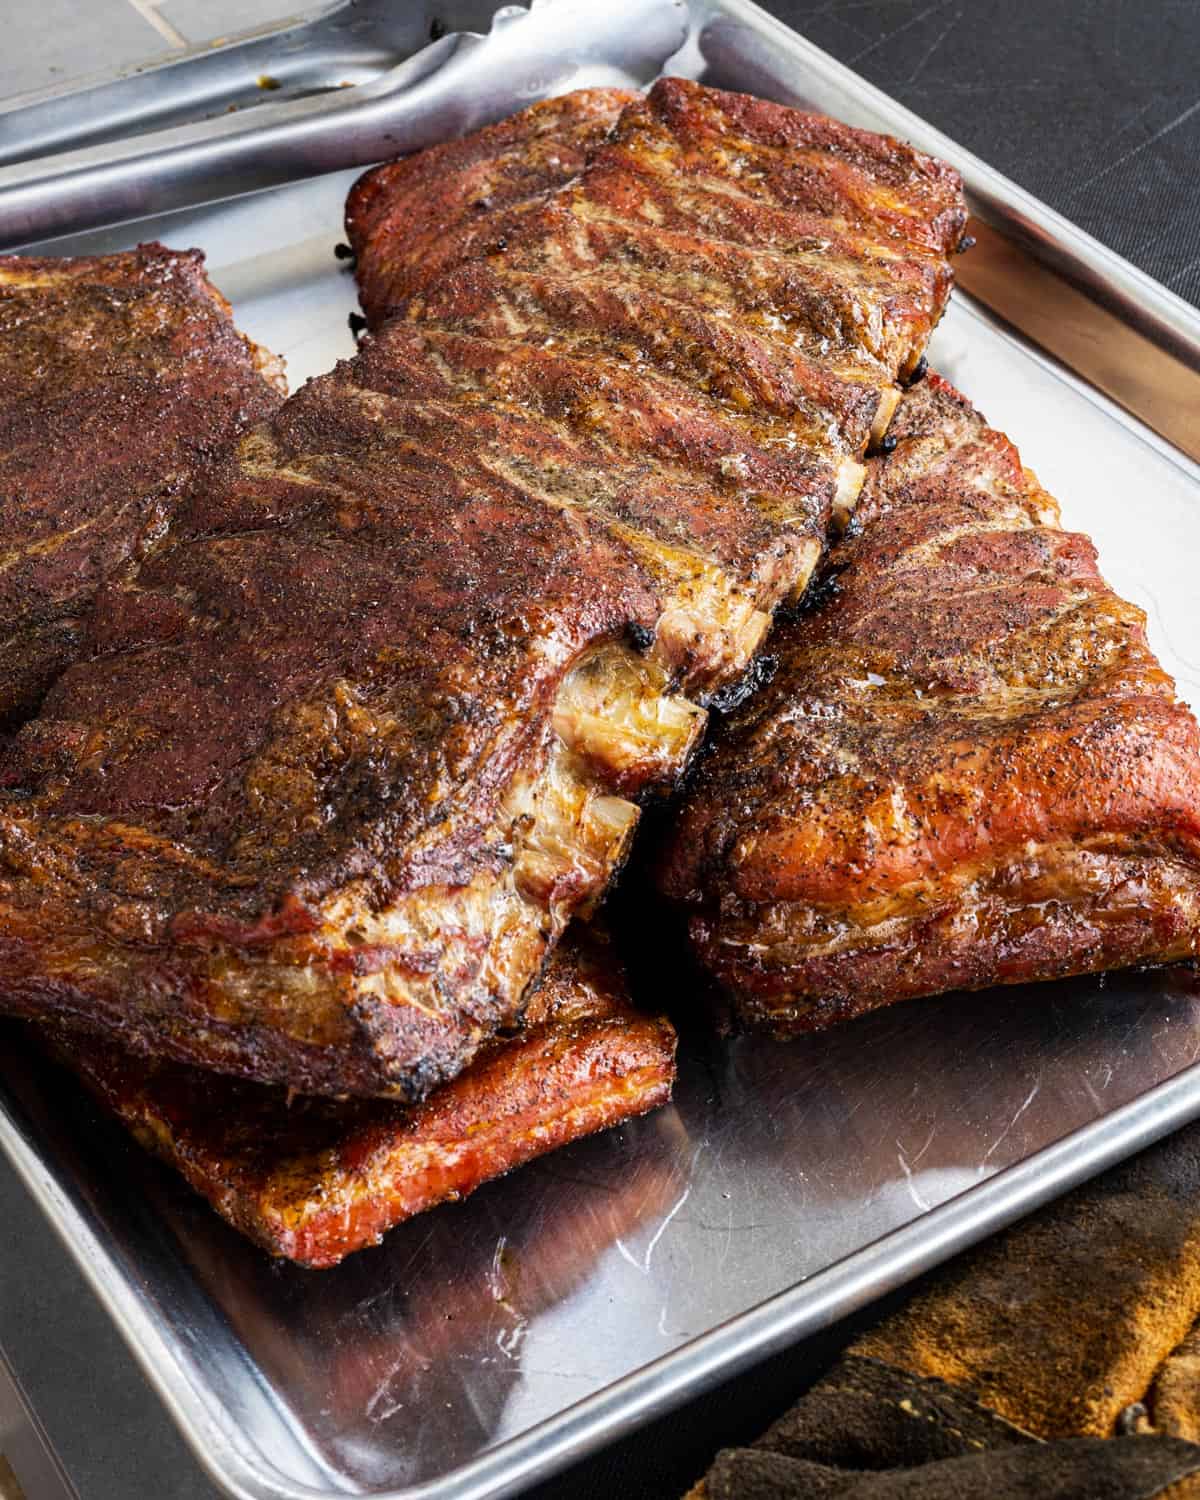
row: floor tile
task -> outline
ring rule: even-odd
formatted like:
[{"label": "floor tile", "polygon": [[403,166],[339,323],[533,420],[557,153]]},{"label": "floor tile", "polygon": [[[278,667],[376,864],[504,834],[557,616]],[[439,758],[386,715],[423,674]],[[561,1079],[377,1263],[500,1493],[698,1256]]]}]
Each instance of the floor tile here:
[{"label": "floor tile", "polygon": [[167,41],[125,0],[39,0],[34,5],[12,4],[4,6],[4,44],[0,51],[0,99],[8,98],[159,59],[170,52]]}]

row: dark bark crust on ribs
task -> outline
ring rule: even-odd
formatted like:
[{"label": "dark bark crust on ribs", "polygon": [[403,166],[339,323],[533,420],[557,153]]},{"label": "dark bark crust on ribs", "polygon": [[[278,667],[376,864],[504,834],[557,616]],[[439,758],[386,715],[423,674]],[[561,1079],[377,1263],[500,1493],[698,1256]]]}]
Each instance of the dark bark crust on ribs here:
[{"label": "dark bark crust on ribs", "polygon": [[[515,207],[511,239],[426,285],[351,361],[297,393],[178,514],[168,545],[97,602],[91,660],[64,675],[8,754],[0,816],[0,1004],[33,1018],[55,1013],[118,1036],[129,1048],[319,1092],[424,1094],[462,1069],[491,1034],[519,1019],[524,991],[573,913],[596,901],[627,847],[641,793],[672,784],[704,720],[692,701],[741,677],[779,601],[802,588],[821,550],[832,511],[901,370],[917,357],[950,289],[946,258],[963,220],[957,177],[897,143],[670,80],[630,107],[581,175],[557,194]],[[815,329],[812,284],[844,288],[844,322]],[[657,255],[653,238],[669,211],[694,255]],[[442,182],[417,162],[401,176],[415,202]],[[542,118],[536,111],[500,134],[512,149]],[[460,142],[461,158],[486,167],[487,149]]]},{"label": "dark bark crust on ribs", "polygon": [[493,1040],[469,1069],[420,1105],[409,1107],[384,1101],[287,1098],[271,1087],[226,1079],[176,1064],[135,1059],[117,1048],[61,1033],[53,1050],[146,1147],[182,1173],[227,1221],[270,1253],[313,1268],[329,1268],[356,1250],[379,1243],[386,1230],[439,1203],[461,1199],[483,1183],[563,1145],[666,1104],[674,1078],[675,1034],[667,1021],[640,1014],[630,1006],[620,971],[603,941],[575,934],[560,945],[533,1000],[527,1028],[519,1037]]},{"label": "dark bark crust on ribs", "polygon": [[[488,471],[482,428],[452,426],[437,409],[408,410],[390,427],[388,402],[336,375],[311,385],[283,409],[273,427],[250,438],[224,486],[178,518],[173,538],[129,582],[99,598],[91,660],[66,672],[10,749],[8,777],[36,796],[11,798],[0,813],[7,876],[0,963],[10,1008],[38,1013],[46,1004],[118,1031],[131,1046],[239,1066],[319,1090],[386,1088],[390,1048],[400,1054],[404,1083],[421,1093],[458,1068],[497,1022],[510,1019],[543,950],[522,937],[520,985],[494,1020],[491,921],[506,922],[495,902],[523,907],[514,821],[501,807],[522,777],[535,777],[550,755],[556,688],[587,647],[656,624],[658,600],[638,563],[600,528],[549,507]],[[505,452],[546,444],[540,428],[500,418]],[[564,863],[562,888],[533,904],[571,909],[580,872]],[[456,915],[454,901],[480,881],[475,909]],[[407,920],[386,930],[387,913],[408,899]],[[390,1002],[408,984],[422,1003]]]},{"label": "dark bark crust on ribs", "polygon": [[0,584],[0,723],[28,713],[79,649],[86,614],[97,589],[124,562],[160,535],[184,492],[211,470],[215,458],[244,429],[279,405],[284,385],[274,362],[235,331],[228,306],[205,278],[201,253],[144,245],[135,251],[104,257],[63,260],[18,256],[0,257],[0,532],[4,556]]},{"label": "dark bark crust on ribs", "polygon": [[940,378],[932,375],[905,397],[892,429],[899,446],[873,465],[849,536],[830,556],[811,611],[772,637],[779,668],[769,687],[720,729],[663,861],[666,893],[694,908],[689,927],[701,960],[733,996],[742,1020],[784,1032],[809,1029],[909,996],[1183,958],[1200,951],[1200,733],[1147,645],[1144,616],[1105,585],[1088,539],[1059,529],[1057,507],[1022,466],[1015,449]]}]

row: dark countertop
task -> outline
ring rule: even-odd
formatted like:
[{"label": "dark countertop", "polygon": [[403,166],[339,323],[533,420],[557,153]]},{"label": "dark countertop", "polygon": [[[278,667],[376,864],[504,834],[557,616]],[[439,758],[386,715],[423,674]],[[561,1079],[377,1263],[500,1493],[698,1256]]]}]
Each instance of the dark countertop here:
[{"label": "dark countertop", "polygon": [[[768,0],[766,7],[1178,293],[1200,305],[1200,89],[1195,64],[1200,52],[1200,5],[1193,0]],[[6,1165],[0,1165],[0,1343],[83,1500],[203,1500],[215,1494],[149,1390],[101,1309]],[[787,1406],[849,1333],[845,1325],[820,1343],[792,1350],[533,1493],[541,1500],[616,1494],[628,1499],[680,1495],[705,1468],[718,1447],[747,1441]]]},{"label": "dark countertop", "polygon": [[1196,65],[1200,52],[1200,7],[1191,0],[837,0],[765,0],[769,10],[1175,292],[1200,305],[1200,86]]}]

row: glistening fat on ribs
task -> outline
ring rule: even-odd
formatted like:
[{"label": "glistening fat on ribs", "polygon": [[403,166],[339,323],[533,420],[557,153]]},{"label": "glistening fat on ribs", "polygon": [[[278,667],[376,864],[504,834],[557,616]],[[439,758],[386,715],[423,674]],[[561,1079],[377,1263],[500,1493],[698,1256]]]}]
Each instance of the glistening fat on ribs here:
[{"label": "glistening fat on ribs", "polygon": [[869,437],[893,406],[896,377],[915,363],[949,291],[948,255],[964,223],[959,183],[952,171],[893,141],[759,102],[670,79],[630,106],[580,176],[549,196],[519,199],[484,257],[442,267],[350,362],[306,387],[244,441],[222,475],[178,514],[166,545],[97,602],[88,661],[66,673],[6,755],[0,819],[0,1005],[109,1032],[130,1048],[316,1092],[421,1096],[462,1069],[491,1034],[519,1020],[524,992],[572,914],[595,902],[627,845],[641,795],[676,778],[704,723],[695,701],[743,673],[779,601],[802,590]]},{"label": "glistening fat on ribs", "polygon": [[252,423],[277,407],[285,390],[278,362],[237,333],[228,306],[205,278],[202,254],[146,244],[131,252],[91,258],[0,257],[0,531],[5,556],[0,585],[0,724],[32,712],[51,681],[78,653],[87,611],[97,590],[116,569],[161,534],[182,495],[211,470],[215,457]]},{"label": "glistening fat on ribs", "polygon": [[1143,614],[1104,584],[1089,540],[1059,529],[1058,512],[1005,437],[991,429],[947,383],[932,375],[905,396],[894,426],[895,452],[874,462],[850,534],[831,555],[808,612],[772,638],[779,669],[769,687],[720,729],[662,862],[663,888],[686,909],[696,954],[734,1002],[741,1021],[785,1034],[814,1028],[905,997],[1187,958],[1200,952],[1200,733],[1147,644]]},{"label": "glistening fat on ribs", "polygon": [[378,1243],[386,1230],[439,1203],[464,1197],[485,1182],[571,1141],[652,1110],[668,1101],[674,1076],[674,1034],[668,1022],[638,1013],[628,1002],[621,973],[603,940],[574,933],[557,949],[519,1037],[492,1041],[469,1069],[420,1105],[406,1106],[388,1101],[282,1097],[280,1091],[178,1065],[136,1058],[89,1038],[61,1035],[53,1050],[146,1147],[181,1172],[227,1221],[270,1253],[315,1268],[328,1268],[356,1250]]}]

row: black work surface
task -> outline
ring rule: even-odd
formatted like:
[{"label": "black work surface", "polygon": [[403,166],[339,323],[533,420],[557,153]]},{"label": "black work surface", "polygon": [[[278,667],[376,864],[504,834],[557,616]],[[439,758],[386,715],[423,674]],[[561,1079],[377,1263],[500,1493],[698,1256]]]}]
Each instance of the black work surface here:
[{"label": "black work surface", "polygon": [[[1178,293],[1200,304],[1200,81],[1200,0],[766,0],[768,9]],[[153,1496],[158,1500],[206,1500],[214,1493],[142,1379],[109,1322],[10,1171],[0,1163],[0,1341],[84,1500]],[[796,1398],[850,1333],[844,1325],[815,1347],[811,1343],[776,1359],[532,1493],[540,1500],[679,1496],[702,1473],[719,1447],[747,1442]]]}]

